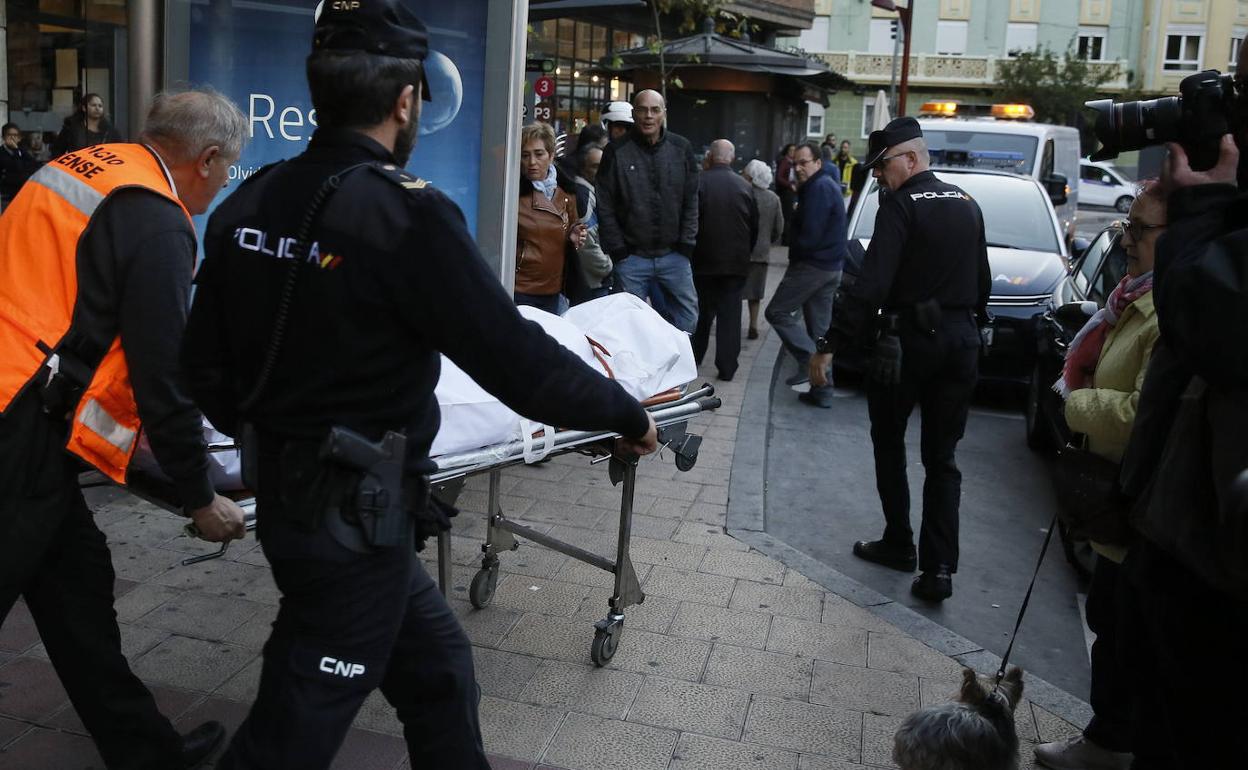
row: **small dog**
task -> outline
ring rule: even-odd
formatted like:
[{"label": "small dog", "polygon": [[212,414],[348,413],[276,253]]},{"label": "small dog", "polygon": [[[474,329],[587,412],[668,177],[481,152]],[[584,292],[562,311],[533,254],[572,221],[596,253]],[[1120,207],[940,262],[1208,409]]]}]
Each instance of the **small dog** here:
[{"label": "small dog", "polygon": [[1016,770],[1019,766],[1019,739],[1015,728],[1014,710],[1023,694],[1022,670],[1012,666],[994,692],[992,678],[982,678],[970,669],[964,669],[962,686],[955,701],[927,707],[908,715],[895,735],[892,759],[903,770]]}]

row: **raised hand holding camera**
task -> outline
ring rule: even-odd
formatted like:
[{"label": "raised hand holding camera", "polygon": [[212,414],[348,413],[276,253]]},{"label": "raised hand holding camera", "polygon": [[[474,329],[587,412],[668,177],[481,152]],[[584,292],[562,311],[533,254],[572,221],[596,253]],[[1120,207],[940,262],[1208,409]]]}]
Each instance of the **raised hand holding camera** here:
[{"label": "raised hand holding camera", "polygon": [[1169,154],[1162,168],[1162,180],[1167,189],[1173,189],[1205,184],[1236,184],[1239,158],[1239,151],[1233,136],[1229,133],[1222,136],[1217,164],[1208,170],[1198,171],[1193,169],[1186,152],[1180,144],[1172,143],[1167,145]]}]

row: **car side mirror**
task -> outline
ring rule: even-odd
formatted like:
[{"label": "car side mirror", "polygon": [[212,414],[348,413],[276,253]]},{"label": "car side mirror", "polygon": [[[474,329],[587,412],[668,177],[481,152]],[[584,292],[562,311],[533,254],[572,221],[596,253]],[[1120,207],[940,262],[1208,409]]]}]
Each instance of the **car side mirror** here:
[{"label": "car side mirror", "polygon": [[1068,179],[1064,174],[1054,173],[1044,179],[1044,185],[1054,205],[1059,206],[1065,204],[1068,200],[1069,189],[1068,184]]},{"label": "car side mirror", "polygon": [[1090,245],[1091,241],[1085,238],[1076,236],[1071,242],[1071,249],[1072,261],[1080,259],[1084,254]]},{"label": "car side mirror", "polygon": [[1056,310],[1054,317],[1063,328],[1073,334],[1083,327],[1098,310],[1096,303],[1087,300],[1066,303]]}]

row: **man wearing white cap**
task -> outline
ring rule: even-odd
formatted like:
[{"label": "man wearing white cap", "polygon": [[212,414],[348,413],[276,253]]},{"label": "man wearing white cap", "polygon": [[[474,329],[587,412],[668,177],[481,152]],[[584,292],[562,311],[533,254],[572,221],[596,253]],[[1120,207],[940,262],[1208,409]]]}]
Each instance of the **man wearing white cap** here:
[{"label": "man wearing white cap", "polygon": [[632,106],[626,101],[614,101],[608,104],[607,110],[601,116],[602,123],[608,133],[609,141],[614,141],[628,134],[634,123],[632,115]]}]

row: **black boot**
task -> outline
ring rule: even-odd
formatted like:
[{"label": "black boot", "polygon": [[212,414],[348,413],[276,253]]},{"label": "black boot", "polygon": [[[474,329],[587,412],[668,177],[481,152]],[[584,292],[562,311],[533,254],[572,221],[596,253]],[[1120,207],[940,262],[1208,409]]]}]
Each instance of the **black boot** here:
[{"label": "black boot", "polygon": [[932,602],[939,602],[952,596],[952,581],[950,569],[945,565],[941,565],[934,571],[924,571],[912,583],[911,592],[915,597]]},{"label": "black boot", "polygon": [[206,760],[222,743],[226,733],[224,726],[218,721],[208,721],[198,726],[183,736],[182,763],[181,767],[187,770],[196,767]]},{"label": "black boot", "polygon": [[917,565],[916,551],[913,545],[903,546],[894,545],[884,540],[875,541],[857,541],[853,547],[853,554],[861,559],[904,572],[913,572]]}]

